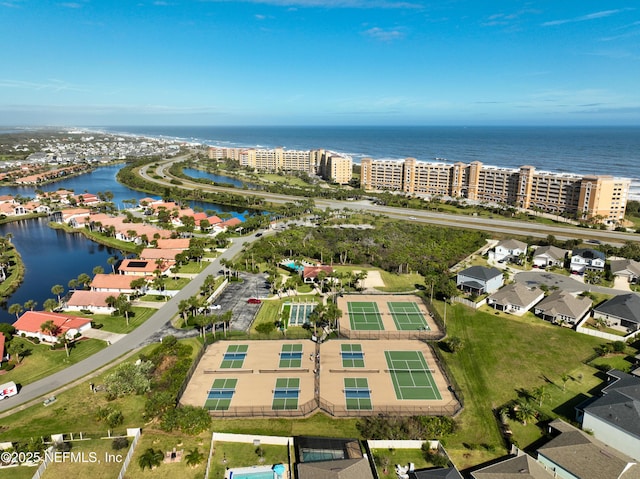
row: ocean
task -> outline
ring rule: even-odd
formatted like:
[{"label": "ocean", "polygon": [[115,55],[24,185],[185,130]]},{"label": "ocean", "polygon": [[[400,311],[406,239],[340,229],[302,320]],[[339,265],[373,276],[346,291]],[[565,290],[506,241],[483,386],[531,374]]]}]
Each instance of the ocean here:
[{"label": "ocean", "polygon": [[413,157],[421,161],[465,162],[480,161],[487,165],[509,168],[517,168],[523,165],[533,165],[537,170],[582,174],[610,175],[633,180],[629,197],[640,201],[640,127],[485,127],[481,126],[459,127],[408,126],[404,127],[357,127],[294,126],[220,127],[121,126],[117,127],[90,128],[113,133],[171,138],[214,146],[271,148],[280,146],[290,149],[309,149],[322,148],[351,156],[357,164],[364,156],[379,159],[401,159]]}]

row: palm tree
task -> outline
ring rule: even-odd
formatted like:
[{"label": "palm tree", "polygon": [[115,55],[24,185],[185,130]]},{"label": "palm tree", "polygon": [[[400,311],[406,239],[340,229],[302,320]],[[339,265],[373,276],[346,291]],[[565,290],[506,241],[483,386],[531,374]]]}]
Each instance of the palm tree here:
[{"label": "palm tree", "polygon": [[118,257],[114,256],[110,256],[107,260],[107,262],[112,268],[112,273],[115,274],[115,263],[116,265],[118,261]]},{"label": "palm tree", "polygon": [[534,420],[537,416],[537,412],[533,406],[529,402],[525,400],[520,400],[514,407],[514,411],[516,419],[520,421],[524,425],[526,425],[528,421]]},{"label": "palm tree", "polygon": [[32,311],[34,310],[37,305],[37,303],[35,300],[31,299],[29,300],[27,300],[24,304],[24,308],[29,310]]},{"label": "palm tree", "polygon": [[16,319],[19,319],[19,316],[24,310],[22,305],[18,303],[14,303],[16,304],[12,304],[8,309],[9,314],[14,314],[16,315]]},{"label": "palm tree", "polygon": [[539,407],[541,407],[544,400],[550,398],[550,394],[546,391],[546,389],[544,385],[543,385],[534,389],[532,393],[532,397],[538,402]]},{"label": "palm tree", "polygon": [[146,468],[153,469],[156,467],[160,466],[164,458],[164,455],[161,450],[154,450],[153,448],[149,448],[139,457],[138,461],[139,467],[143,470]]},{"label": "palm tree", "polygon": [[43,302],[43,307],[45,311],[52,311],[56,309],[58,305],[58,304],[55,299],[51,298],[48,299]]},{"label": "palm tree", "polygon": [[103,274],[104,273],[104,269],[102,266],[98,265],[93,268],[92,273],[95,275],[99,274]]},{"label": "palm tree", "polygon": [[40,329],[42,332],[46,332],[50,336],[55,337],[57,338],[61,331],[59,327],[51,320],[49,320],[41,324]]},{"label": "palm tree", "polygon": [[57,295],[58,305],[59,306],[61,306],[61,295],[64,291],[64,287],[60,284],[56,284],[51,288],[51,292],[55,295]]},{"label": "palm tree", "polygon": [[186,464],[194,468],[204,460],[204,454],[200,452],[197,447],[188,452],[185,456],[185,460]]}]

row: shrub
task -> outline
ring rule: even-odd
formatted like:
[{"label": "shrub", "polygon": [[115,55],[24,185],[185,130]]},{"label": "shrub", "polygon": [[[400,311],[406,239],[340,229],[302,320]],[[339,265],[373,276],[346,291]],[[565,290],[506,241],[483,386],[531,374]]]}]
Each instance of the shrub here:
[{"label": "shrub", "polygon": [[117,451],[123,449],[128,448],[129,444],[129,441],[127,437],[116,437],[112,442],[112,449]]},{"label": "shrub", "polygon": [[612,344],[613,350],[616,352],[621,353],[619,352],[624,352],[626,347],[626,343],[623,341],[614,341]]},{"label": "shrub", "polygon": [[274,323],[272,322],[266,322],[258,324],[255,328],[255,330],[259,333],[264,334],[268,334],[274,331],[276,327]]}]

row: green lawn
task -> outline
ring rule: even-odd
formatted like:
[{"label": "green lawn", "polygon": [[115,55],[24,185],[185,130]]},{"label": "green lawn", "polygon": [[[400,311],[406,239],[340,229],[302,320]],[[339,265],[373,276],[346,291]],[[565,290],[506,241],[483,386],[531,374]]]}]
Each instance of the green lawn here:
[{"label": "green lawn", "polygon": [[117,477],[122,467],[122,462],[127,453],[127,449],[115,451],[111,448],[112,440],[104,439],[93,439],[86,441],[75,441],[71,443],[72,447],[70,452],[75,455],[74,461],[70,458],[62,459],[58,461],[52,461],[46,470],[43,479],[63,479],[74,478],[111,479]]},{"label": "green lawn", "polygon": [[209,266],[211,262],[205,261],[201,261],[200,263],[196,262],[190,262],[179,267],[179,273],[195,274],[199,273]]},{"label": "green lawn", "polygon": [[[465,408],[457,419],[461,428],[455,435],[446,439],[448,452],[455,457],[456,464],[462,468],[502,454],[503,441],[493,412],[517,397],[519,392],[532,390],[543,385],[551,396],[546,403],[550,415],[556,416],[559,409],[572,418],[573,412],[570,407],[560,407],[568,402],[573,405],[576,395],[584,395],[601,381],[601,373],[582,363],[592,355],[601,343],[599,339],[579,334],[567,328],[557,327],[529,315],[519,318],[500,313],[496,314],[485,311],[475,313],[461,305],[447,307],[447,322],[448,334],[462,339],[464,347],[456,353],[443,353],[466,399]],[[514,440],[523,447],[542,436],[542,431],[535,426],[528,426],[525,433],[514,428]],[[560,378],[564,374],[583,378],[566,385],[567,390],[563,392]],[[443,313],[442,304],[438,303],[438,309]]]},{"label": "green lawn", "polygon": [[[128,427],[138,427],[145,426],[143,415],[145,399],[139,396],[127,396],[111,401],[107,401],[106,394],[102,391],[92,393],[89,386],[89,382],[99,387],[104,382],[104,378],[113,371],[108,370],[98,376],[84,381],[80,384],[56,395],[58,400],[48,407],[38,404],[17,412],[0,420],[0,441],[25,441],[37,434],[42,436],[59,433],[76,433],[83,432],[93,438],[97,438],[105,435],[108,427],[94,418],[99,407],[110,406],[120,410],[124,417],[124,424],[118,428],[123,431]],[[158,345],[152,344],[142,349],[126,361],[134,362],[142,354],[147,353]],[[195,355],[199,347],[200,343],[197,337],[180,341],[192,345]]]},{"label": "green lawn", "polygon": [[382,279],[385,284],[385,287],[377,287],[376,289],[386,292],[400,292],[413,291],[420,288],[424,288],[425,286],[424,278],[419,273],[403,274],[397,274],[384,271],[380,271]]},{"label": "green lawn", "polygon": [[[194,436],[183,435],[178,433],[170,434],[155,430],[145,430],[138,443],[133,457],[126,474],[127,479],[148,478],[161,479],[188,478],[199,479],[203,478],[209,451],[211,435],[207,432]],[[164,453],[175,451],[183,451],[183,455],[187,455],[192,449],[197,448],[204,456],[204,460],[197,466],[188,466],[184,458],[180,462],[164,463],[152,470],[146,468],[142,470],[139,465],[138,458],[149,448],[160,450]],[[224,475],[210,475],[211,478],[224,477]]]},{"label": "green lawn", "polygon": [[0,469],[0,479],[31,479],[37,470],[37,467],[20,466],[4,469]]},{"label": "green lawn", "polygon": [[415,449],[372,449],[372,453],[378,474],[381,479],[397,479],[397,475],[395,471],[395,464],[405,466],[409,463],[413,463],[416,469],[431,467],[434,466],[427,462],[424,454],[420,448]]},{"label": "green lawn", "polygon": [[214,453],[212,457],[211,468],[209,475],[210,478],[223,478],[227,467],[233,468],[244,467],[249,467],[259,465],[271,465],[279,463],[287,464],[288,460],[287,446],[269,445],[260,445],[263,455],[262,459],[256,453],[256,448],[253,444],[222,442],[218,442],[214,444]]},{"label": "green lawn", "polygon": [[116,316],[108,314],[97,314],[89,315],[72,312],[64,313],[71,315],[76,315],[91,319],[94,323],[98,323],[103,325],[102,329],[109,332],[125,334],[131,332],[143,323],[153,314],[158,310],[151,308],[133,307],[131,312],[129,314],[129,324],[128,326],[125,316]]},{"label": "green lawn", "polygon": [[68,358],[64,349],[51,350],[49,345],[43,344],[34,344],[24,338],[15,336],[11,341],[21,342],[25,344],[27,348],[31,350],[31,354],[26,357],[12,370],[0,377],[2,382],[13,381],[23,386],[39,380],[85,359],[106,347],[105,341],[91,339],[86,339],[76,342],[70,350],[70,355]]}]

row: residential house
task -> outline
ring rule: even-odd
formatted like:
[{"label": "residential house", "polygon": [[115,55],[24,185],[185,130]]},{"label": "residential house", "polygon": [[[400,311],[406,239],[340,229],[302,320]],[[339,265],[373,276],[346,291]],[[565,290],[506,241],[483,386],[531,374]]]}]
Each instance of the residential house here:
[{"label": "residential house", "polygon": [[333,267],[324,265],[318,266],[305,266],[302,270],[302,277],[304,283],[312,284],[318,282],[318,276],[321,272],[325,272],[325,277],[330,275],[334,271]]},{"label": "residential house", "polygon": [[436,468],[422,469],[408,472],[408,479],[463,479],[463,477],[459,471],[454,467],[447,467],[445,468]]},{"label": "residential house", "polygon": [[637,461],[640,461],[640,378],[617,370],[607,371],[608,384],[602,391],[602,395],[596,399],[589,401],[579,409],[578,420],[581,420],[582,428],[592,432],[597,439],[632,457]]},{"label": "residential house", "polygon": [[458,288],[465,292],[481,295],[487,293],[491,294],[503,286],[504,282],[503,272],[494,267],[473,266],[461,271],[457,274],[456,283]]},{"label": "residential house", "polygon": [[325,438],[319,437],[294,437],[295,463],[295,478],[300,479],[371,479],[375,477],[372,470],[372,466],[367,458],[363,453],[359,441],[355,439]]},{"label": "residential house", "polygon": [[501,241],[495,246],[492,259],[499,262],[518,262],[522,256],[527,254],[527,244],[521,241],[514,239],[506,239],[508,240]]},{"label": "residential house", "polygon": [[8,360],[7,354],[5,350],[5,342],[6,338],[2,332],[0,332],[0,366],[4,361]]},{"label": "residential house", "polygon": [[178,249],[152,248],[145,248],[140,252],[139,256],[141,260],[145,260],[149,261],[154,262],[159,259],[165,261],[170,261],[175,262],[176,256],[184,252],[184,250]]},{"label": "residential house", "polygon": [[610,260],[611,271],[614,276],[618,277],[622,277],[626,278],[629,283],[637,283],[640,276],[640,262],[636,261],[632,259],[621,259],[617,260]]},{"label": "residential house", "polygon": [[118,268],[118,274],[123,275],[146,276],[151,276],[157,273],[155,272],[160,270],[160,274],[165,274],[171,267],[175,263],[170,261],[157,260],[153,261],[140,259],[123,259]]},{"label": "residential house", "polygon": [[592,249],[573,249],[570,262],[570,271],[573,273],[578,273],[582,274],[586,271],[595,271],[600,272],[604,271],[605,261],[605,256],[602,252]]},{"label": "residential house", "polygon": [[635,460],[583,431],[563,421],[556,419],[549,424],[549,433],[555,437],[538,449],[538,461],[558,478],[567,479],[602,479],[606,478],[627,479],[637,479],[640,475],[640,467]]},{"label": "residential house", "polygon": [[60,211],[62,221],[72,227],[76,228],[84,225],[87,217],[90,215],[90,210],[85,208],[68,208]]},{"label": "residential house", "polygon": [[57,342],[57,337],[52,335],[47,331],[41,329],[43,324],[51,320],[59,330],[59,336],[64,335],[70,339],[75,337],[78,333],[81,334],[91,328],[91,319],[84,318],[56,313],[40,311],[26,311],[13,325],[16,330],[16,335],[24,335],[28,337],[36,338],[42,341],[53,343]]},{"label": "residential house", "polygon": [[629,332],[637,331],[640,327],[640,296],[635,293],[630,293],[616,296],[593,308],[593,318],[604,320],[607,326],[625,328]]},{"label": "residential house", "polygon": [[535,306],[534,310],[534,314],[540,317],[544,320],[557,324],[569,326],[574,326],[580,322],[588,313],[592,305],[592,301],[588,297],[580,296],[575,296],[566,291],[558,290],[552,293]]},{"label": "residential house", "polygon": [[118,293],[104,291],[82,290],[75,290],[65,304],[65,310],[74,311],[88,310],[94,313],[111,314],[115,309],[107,303],[107,298],[111,297],[117,297]]},{"label": "residential house", "polygon": [[525,313],[541,300],[544,298],[544,292],[540,289],[536,287],[530,288],[521,283],[512,283],[505,286],[487,298],[487,304],[498,310],[519,316]]},{"label": "residential house", "polygon": [[157,240],[157,249],[177,249],[182,251],[187,250],[190,246],[190,239],[186,238],[165,238]]},{"label": "residential house", "polygon": [[113,293],[117,295],[122,293],[129,294],[133,293],[137,290],[131,287],[131,282],[138,278],[127,275],[109,274],[96,274],[90,284],[91,290],[95,291],[108,292]]},{"label": "residential house", "polygon": [[563,267],[565,259],[570,252],[570,251],[551,245],[546,246],[541,246],[536,249],[532,257],[532,263],[534,267],[543,268],[554,266]]},{"label": "residential house", "polygon": [[522,451],[518,450],[517,455],[493,464],[471,472],[471,478],[476,479],[553,479],[554,475],[533,458]]}]

